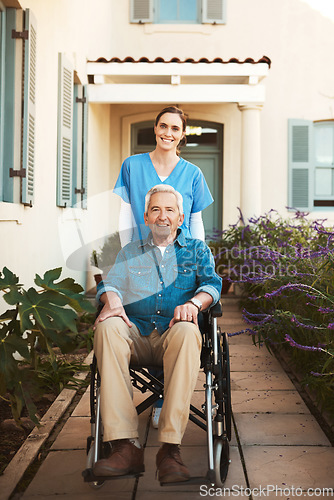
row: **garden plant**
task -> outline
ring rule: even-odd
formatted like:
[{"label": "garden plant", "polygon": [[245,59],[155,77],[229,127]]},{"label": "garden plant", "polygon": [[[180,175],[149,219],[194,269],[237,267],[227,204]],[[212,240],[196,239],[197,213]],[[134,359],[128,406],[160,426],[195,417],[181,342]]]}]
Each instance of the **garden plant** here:
[{"label": "garden plant", "polygon": [[250,326],[242,332],[253,335],[254,342],[259,346],[265,344],[268,349],[284,350],[303,378],[303,384],[316,392],[319,406],[334,416],[334,229],[326,227],[326,220],[311,220],[306,213],[295,211],[294,216],[285,220],[272,210],[265,215],[245,221],[241,212],[238,222],[222,232],[216,231],[212,238],[210,245],[215,258],[217,271],[228,275],[230,281],[242,287],[243,293],[243,317]]},{"label": "garden plant", "polygon": [[34,281],[38,288],[31,287],[26,290],[19,282],[19,278],[5,267],[0,275],[0,289],[3,293],[3,299],[12,307],[0,316],[0,397],[9,401],[14,419],[21,425],[20,418],[24,407],[28,409],[29,416],[34,423],[38,424],[34,399],[40,393],[48,389],[57,393],[61,391],[64,386],[76,386],[77,382],[72,374],[83,367],[57,359],[55,347],[59,349],[61,353],[67,353],[75,350],[82,342],[82,338],[78,333],[77,325],[79,315],[83,313],[94,313],[94,307],[82,294],[83,288],[71,278],[66,278],[58,281],[61,275],[62,269],[58,268],[46,272],[43,277],[36,275]]}]

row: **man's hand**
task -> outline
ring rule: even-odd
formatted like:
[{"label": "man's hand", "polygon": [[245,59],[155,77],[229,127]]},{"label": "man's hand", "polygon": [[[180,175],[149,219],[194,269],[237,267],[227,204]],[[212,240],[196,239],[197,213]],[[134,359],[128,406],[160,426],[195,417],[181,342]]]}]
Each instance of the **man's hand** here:
[{"label": "man's hand", "polygon": [[131,328],[132,324],[129,319],[125,311],[121,301],[117,294],[115,294],[112,292],[107,292],[101,296],[101,300],[105,303],[103,307],[93,326],[93,330],[95,330],[98,323],[104,321],[110,317],[121,317],[127,325]]},{"label": "man's hand", "polygon": [[195,305],[190,302],[187,302],[184,304],[176,307],[174,311],[174,316],[170,322],[169,324],[169,328],[170,328],[176,323],[181,321],[185,321],[192,322],[196,325],[198,325],[198,314],[199,310],[198,309]]}]

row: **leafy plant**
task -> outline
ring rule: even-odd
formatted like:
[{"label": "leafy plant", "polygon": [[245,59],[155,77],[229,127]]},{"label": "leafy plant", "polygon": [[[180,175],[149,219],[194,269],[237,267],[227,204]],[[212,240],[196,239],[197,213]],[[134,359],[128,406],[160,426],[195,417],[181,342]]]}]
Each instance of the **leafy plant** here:
[{"label": "leafy plant", "polygon": [[[273,347],[286,350],[291,356],[292,361],[304,376],[304,384],[317,390],[319,404],[334,416],[334,247],[334,229],[325,227],[325,221],[308,219],[307,214],[296,212],[295,217],[287,220],[282,219],[275,211],[270,212],[258,218],[251,218],[246,224],[241,215],[237,224],[222,232],[214,242],[215,248],[221,249],[215,254],[217,264],[224,258],[223,264],[228,267],[230,280],[243,285],[244,293],[244,317],[249,325],[247,332],[253,334],[254,342],[260,345],[265,344],[270,351]],[[223,252],[227,247],[230,252]]]},{"label": "leafy plant", "polygon": [[[32,377],[36,376],[40,363],[37,347],[47,352],[49,357],[49,362],[56,374],[58,367],[54,347],[59,347],[62,352],[67,352],[75,348],[77,332],[77,318],[79,313],[86,312],[94,313],[94,308],[82,293],[83,288],[70,277],[57,282],[63,269],[57,268],[46,272],[43,277],[36,275],[34,282],[38,288],[30,287],[27,291],[19,281],[18,277],[5,267],[0,275],[0,289],[3,293],[4,300],[12,307],[0,316],[0,397],[5,398],[8,394],[13,416],[19,424],[22,410],[26,405],[30,418],[37,424],[36,409],[31,398]],[[17,359],[17,353],[23,358],[23,362]]]},{"label": "leafy plant", "polygon": [[64,388],[77,389],[87,384],[86,382],[75,378],[75,374],[79,372],[87,371],[89,367],[79,362],[69,362],[65,360],[58,360],[56,367],[49,361],[44,362],[39,365],[36,371],[38,379],[39,379],[44,389],[46,388],[55,393],[60,393]]}]

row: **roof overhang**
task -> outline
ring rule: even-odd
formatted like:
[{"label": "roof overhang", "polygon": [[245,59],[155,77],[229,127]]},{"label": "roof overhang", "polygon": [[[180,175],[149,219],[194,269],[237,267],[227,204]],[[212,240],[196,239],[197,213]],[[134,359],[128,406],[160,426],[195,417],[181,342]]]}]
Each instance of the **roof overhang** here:
[{"label": "roof overhang", "polygon": [[265,88],[262,81],[267,75],[270,67],[270,60],[264,57],[258,63],[248,59],[242,63],[238,60],[222,61],[203,61],[167,62],[163,60],[155,61],[135,61],[127,62],[118,60],[87,62],[87,71],[89,82],[89,101],[97,103],[154,103],[163,102],[204,103],[243,102],[262,104],[265,99]]}]

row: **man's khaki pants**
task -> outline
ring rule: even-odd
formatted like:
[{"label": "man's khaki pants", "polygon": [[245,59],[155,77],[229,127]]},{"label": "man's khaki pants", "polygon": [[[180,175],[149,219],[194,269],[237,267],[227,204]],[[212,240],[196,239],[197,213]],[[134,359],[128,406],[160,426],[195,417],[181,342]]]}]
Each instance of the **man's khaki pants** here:
[{"label": "man's khaki pants", "polygon": [[158,438],[160,442],[180,444],[189,418],[189,409],[191,397],[195,387],[200,366],[201,334],[197,326],[189,322],[179,322],[175,324],[160,336],[155,329],[150,336],[142,336],[135,325],[129,328],[121,317],[112,317],[98,324],[95,332],[94,343],[94,349],[101,378],[101,410],[105,441],[138,437],[138,416],[132,398],[132,386],[129,371],[130,358],[134,363],[145,364],[163,364],[164,370],[164,401],[159,421],[159,427]]}]

